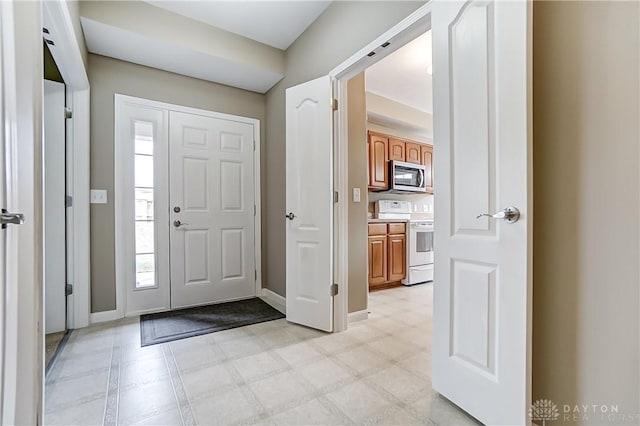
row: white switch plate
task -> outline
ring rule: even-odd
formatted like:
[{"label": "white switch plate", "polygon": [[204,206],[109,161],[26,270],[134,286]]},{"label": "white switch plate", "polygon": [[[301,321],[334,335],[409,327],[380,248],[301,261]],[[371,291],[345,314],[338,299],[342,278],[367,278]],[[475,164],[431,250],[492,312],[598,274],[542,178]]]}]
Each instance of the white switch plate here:
[{"label": "white switch plate", "polygon": [[105,190],[97,190],[91,189],[90,194],[90,203],[93,204],[106,204],[107,202],[107,191]]},{"label": "white switch plate", "polygon": [[361,195],[360,188],[353,188],[353,202],[355,203],[359,203],[361,200]]}]

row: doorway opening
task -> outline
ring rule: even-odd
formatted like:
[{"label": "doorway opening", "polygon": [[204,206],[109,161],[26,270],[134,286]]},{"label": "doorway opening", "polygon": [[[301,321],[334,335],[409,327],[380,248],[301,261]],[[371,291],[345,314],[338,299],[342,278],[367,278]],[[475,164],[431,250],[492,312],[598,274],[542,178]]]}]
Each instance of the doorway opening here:
[{"label": "doorway opening", "polygon": [[43,149],[44,239],[44,274],[45,318],[44,322],[45,336],[45,372],[49,371],[66,340],[69,327],[68,321],[67,292],[68,275],[67,246],[67,200],[66,127],[66,85],[45,39],[43,40],[44,86],[43,103]]}]

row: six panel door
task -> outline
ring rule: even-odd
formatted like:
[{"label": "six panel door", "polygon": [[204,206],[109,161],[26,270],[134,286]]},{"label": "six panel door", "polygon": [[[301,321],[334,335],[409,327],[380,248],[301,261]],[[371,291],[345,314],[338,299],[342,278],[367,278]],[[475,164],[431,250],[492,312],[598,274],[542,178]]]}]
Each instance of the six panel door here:
[{"label": "six panel door", "polygon": [[171,308],[176,308],[255,297],[254,223],[254,207],[253,125],[239,122],[171,111],[170,116],[170,212],[171,222],[170,245],[171,281]]}]

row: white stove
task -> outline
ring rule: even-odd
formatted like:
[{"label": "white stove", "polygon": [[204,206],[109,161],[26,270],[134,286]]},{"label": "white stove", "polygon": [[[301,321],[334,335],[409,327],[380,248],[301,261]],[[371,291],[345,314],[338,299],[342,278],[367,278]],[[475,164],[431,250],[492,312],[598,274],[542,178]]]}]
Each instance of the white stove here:
[{"label": "white stove", "polygon": [[378,219],[400,219],[409,220],[411,216],[411,202],[400,200],[379,200],[375,202],[375,217]]},{"label": "white stove", "polygon": [[405,278],[401,283],[405,285],[412,285],[429,281],[433,281],[434,275],[433,263],[434,259],[433,241],[434,231],[434,224],[433,220],[410,220],[408,225],[409,229],[407,233],[407,273]]}]

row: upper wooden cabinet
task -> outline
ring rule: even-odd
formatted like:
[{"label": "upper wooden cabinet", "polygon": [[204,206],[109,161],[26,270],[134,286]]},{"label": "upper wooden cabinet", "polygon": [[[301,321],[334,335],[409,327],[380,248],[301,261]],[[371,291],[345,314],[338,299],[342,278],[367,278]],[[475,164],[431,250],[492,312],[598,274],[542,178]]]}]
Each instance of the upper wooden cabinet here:
[{"label": "upper wooden cabinet", "polygon": [[421,155],[421,162],[425,167],[426,192],[432,194],[433,194],[433,147],[428,145],[420,145]]},{"label": "upper wooden cabinet", "polygon": [[375,189],[384,189],[388,188],[388,151],[389,139],[386,137],[369,131],[368,149],[369,161],[369,187]]},{"label": "upper wooden cabinet", "polygon": [[401,139],[391,136],[371,131],[368,131],[368,137],[367,150],[369,169],[369,189],[374,190],[382,190],[389,189],[389,161],[402,161],[417,164],[425,165],[426,193],[433,194],[433,150],[432,146],[417,142]]},{"label": "upper wooden cabinet", "polygon": [[421,164],[421,151],[420,149],[421,145],[417,143],[410,142],[406,142],[405,145],[406,157],[405,161],[409,163]]},{"label": "upper wooden cabinet", "polygon": [[405,161],[406,156],[405,153],[405,141],[400,140],[392,138],[389,138],[389,161]]}]

